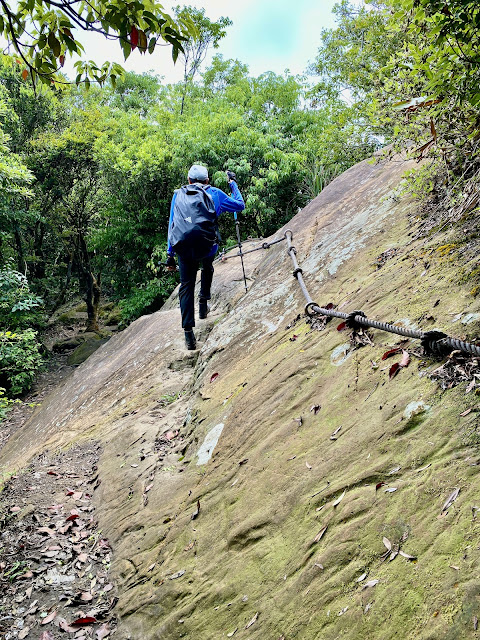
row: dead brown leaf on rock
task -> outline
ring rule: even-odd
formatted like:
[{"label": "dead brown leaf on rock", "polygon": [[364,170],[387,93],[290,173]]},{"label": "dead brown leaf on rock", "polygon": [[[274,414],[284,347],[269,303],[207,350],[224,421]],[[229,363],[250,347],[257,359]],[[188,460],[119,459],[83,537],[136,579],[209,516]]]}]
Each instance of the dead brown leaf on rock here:
[{"label": "dead brown leaf on rock", "polygon": [[342,428],[342,426],[338,426],[331,435],[330,438],[330,440],[335,440],[337,439],[337,435],[340,431]]},{"label": "dead brown leaf on rock", "polygon": [[257,620],[259,616],[259,612],[257,612],[254,616],[247,624],[245,627],[245,629],[247,629],[251,627]]},{"label": "dead brown leaf on rock", "polygon": [[56,617],[57,613],[55,610],[42,619],[41,624],[44,625],[49,623]]},{"label": "dead brown leaf on rock", "polygon": [[104,623],[95,633],[96,637],[98,640],[102,640],[110,634],[111,630],[107,623]]},{"label": "dead brown leaf on rock", "polygon": [[313,542],[315,543],[319,542],[324,535],[328,527],[328,524],[321,529],[315,537]]},{"label": "dead brown leaf on rock", "polygon": [[449,507],[451,506],[458,496],[460,491],[460,488],[455,488],[454,490],[447,499],[443,505],[441,513],[443,513],[448,510]]},{"label": "dead brown leaf on rock", "polygon": [[338,504],[342,501],[346,494],[346,488],[341,495],[340,496],[340,497],[335,500],[332,504],[332,505],[334,508],[338,506]]},{"label": "dead brown leaf on rock", "polygon": [[194,512],[191,516],[191,519],[194,520],[199,516],[200,510],[200,500],[197,500],[196,510]]},{"label": "dead brown leaf on rock", "polygon": [[59,627],[63,630],[69,633],[77,632],[78,630],[77,628],[70,626],[64,618],[60,618],[58,621]]}]

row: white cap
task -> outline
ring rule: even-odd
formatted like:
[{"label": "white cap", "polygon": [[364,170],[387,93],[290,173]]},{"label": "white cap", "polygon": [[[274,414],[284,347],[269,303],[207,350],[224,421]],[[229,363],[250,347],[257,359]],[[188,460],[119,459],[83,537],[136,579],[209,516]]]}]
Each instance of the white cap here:
[{"label": "white cap", "polygon": [[192,180],[197,180],[204,181],[208,179],[208,172],[207,168],[201,165],[195,164],[191,166],[191,167],[188,173],[188,178]]}]

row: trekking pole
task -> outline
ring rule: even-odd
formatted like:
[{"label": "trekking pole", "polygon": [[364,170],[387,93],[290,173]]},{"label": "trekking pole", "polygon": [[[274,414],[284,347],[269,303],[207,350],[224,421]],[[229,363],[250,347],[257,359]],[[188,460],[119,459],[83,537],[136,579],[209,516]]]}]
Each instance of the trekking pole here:
[{"label": "trekking pole", "polygon": [[236,228],[237,240],[238,245],[239,249],[239,254],[241,258],[241,261],[244,281],[245,287],[245,291],[248,292],[246,277],[243,258],[242,245],[240,236],[239,223],[236,212],[234,212],[234,216]]}]

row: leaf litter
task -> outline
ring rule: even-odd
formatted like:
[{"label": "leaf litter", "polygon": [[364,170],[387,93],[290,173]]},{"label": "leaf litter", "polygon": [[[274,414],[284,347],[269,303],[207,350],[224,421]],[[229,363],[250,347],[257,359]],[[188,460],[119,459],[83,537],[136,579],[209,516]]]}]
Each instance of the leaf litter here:
[{"label": "leaf litter", "polygon": [[430,378],[437,381],[440,387],[444,390],[450,389],[464,382],[469,383],[466,388],[466,393],[477,393],[480,389],[480,361],[478,357],[468,355],[461,351],[455,350],[450,353],[447,359],[444,363],[429,374]]},{"label": "leaf litter", "polygon": [[0,541],[6,561],[0,563],[0,611],[7,611],[9,615],[0,619],[0,637],[5,637],[12,628],[21,629],[16,637],[40,640],[56,640],[74,632],[86,639],[101,639],[115,634],[116,622],[113,611],[118,599],[112,595],[113,585],[107,580],[111,549],[107,539],[102,537],[96,520],[92,497],[99,483],[96,464],[100,450],[95,443],[89,442],[58,454],[43,454],[34,459],[24,472],[11,477],[2,491],[2,513],[8,513],[12,505],[22,505],[22,510],[3,520]]}]

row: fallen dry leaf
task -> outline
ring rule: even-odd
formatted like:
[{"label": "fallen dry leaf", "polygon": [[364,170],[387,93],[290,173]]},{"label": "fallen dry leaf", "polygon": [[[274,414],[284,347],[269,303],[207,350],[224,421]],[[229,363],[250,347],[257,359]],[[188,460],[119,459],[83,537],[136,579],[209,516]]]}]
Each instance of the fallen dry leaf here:
[{"label": "fallen dry leaf", "polygon": [[339,426],[338,428],[334,430],[330,437],[330,440],[335,440],[337,439],[336,436],[342,428],[342,426]]},{"label": "fallen dry leaf", "polygon": [[81,617],[77,619],[70,624],[73,626],[84,626],[96,623],[97,621],[95,617],[91,616],[84,616],[86,617]]},{"label": "fallen dry leaf", "polygon": [[19,640],[22,640],[27,637],[30,631],[30,627],[26,626],[18,633],[18,636]]},{"label": "fallen dry leaf", "polygon": [[389,378],[390,380],[394,378],[396,376],[400,369],[401,368],[399,363],[395,363],[390,367],[389,372]]},{"label": "fallen dry leaf", "polygon": [[294,422],[295,421],[297,422],[299,426],[302,426],[303,422],[303,417],[301,416],[298,418],[294,418]]},{"label": "fallen dry leaf", "polygon": [[314,539],[314,543],[318,542],[322,538],[326,531],[328,527],[328,525],[324,526],[315,537]]},{"label": "fallen dry leaf", "polygon": [[385,493],[392,493],[398,490],[397,489],[396,487],[392,487],[390,488],[385,489]]},{"label": "fallen dry leaf", "polygon": [[37,529],[37,532],[40,533],[48,535],[52,537],[56,536],[55,535],[55,530],[52,529],[48,527],[41,527]]},{"label": "fallen dry leaf", "polygon": [[396,466],[389,471],[387,475],[393,475],[398,472],[401,468],[401,466]]},{"label": "fallen dry leaf", "polygon": [[388,351],[383,354],[381,359],[384,360],[394,355],[400,354],[399,353],[403,350],[399,347],[395,348],[394,348]]},{"label": "fallen dry leaf", "polygon": [[212,374],[212,375],[210,379],[210,383],[214,382],[219,376],[219,373],[215,372],[217,373]]},{"label": "fallen dry leaf", "polygon": [[58,621],[59,627],[63,630],[70,633],[76,632],[77,630],[76,628],[69,625],[65,619],[61,618]]},{"label": "fallen dry leaf", "polygon": [[93,595],[89,592],[84,592],[80,594],[80,600],[85,602],[89,602],[93,599]]},{"label": "fallen dry leaf", "polygon": [[346,494],[346,488],[337,500],[334,501],[332,505],[335,508],[340,503]]},{"label": "fallen dry leaf", "polygon": [[367,573],[364,573],[356,579],[356,583],[361,582],[367,577]]},{"label": "fallen dry leaf", "polygon": [[311,470],[313,468],[312,465],[310,465],[307,461],[306,463],[306,467]]},{"label": "fallen dry leaf", "polygon": [[346,322],[344,321],[337,326],[337,331],[341,331],[345,329],[346,327]]},{"label": "fallen dry leaf", "polygon": [[44,631],[41,636],[39,640],[54,640],[54,638],[53,634],[49,631]]},{"label": "fallen dry leaf", "polygon": [[362,586],[362,589],[370,588],[375,586],[378,584],[379,580],[378,579],[374,579],[369,581]]},{"label": "fallen dry leaf", "polygon": [[231,632],[227,634],[227,637],[233,637],[238,630],[238,627],[236,628]]},{"label": "fallen dry leaf", "polygon": [[407,352],[409,351],[402,350],[402,357],[399,363],[399,366],[402,367],[408,367],[408,366],[410,362],[410,354]]},{"label": "fallen dry leaf", "polygon": [[58,612],[54,610],[44,618],[42,619],[41,624],[44,625],[49,623],[56,617],[57,613]]},{"label": "fallen dry leaf", "polygon": [[184,575],[186,572],[185,570],[181,570],[167,577],[171,580],[177,579],[178,578]]},{"label": "fallen dry leaf", "polygon": [[200,502],[201,501],[197,500],[196,510],[194,512],[191,517],[192,520],[195,520],[198,516],[200,512]]},{"label": "fallen dry leaf", "polygon": [[29,586],[31,587],[27,588],[25,593],[26,597],[30,599],[33,590],[33,586]]},{"label": "fallen dry leaf", "polygon": [[109,635],[111,630],[107,623],[104,623],[95,633],[96,637],[98,640],[102,640]]},{"label": "fallen dry leaf", "polygon": [[460,417],[464,417],[468,415],[471,411],[472,413],[472,408],[470,408],[466,410],[460,414],[459,413]]},{"label": "fallen dry leaf", "polygon": [[337,615],[337,616],[341,616],[342,615],[348,610],[348,606],[344,607]]},{"label": "fallen dry leaf", "polygon": [[376,491],[381,488],[381,487],[385,485],[385,482],[381,482],[377,483],[376,487]]},{"label": "fallen dry leaf", "polygon": [[401,550],[399,550],[399,554],[409,560],[415,560],[418,558],[415,556],[413,556]]},{"label": "fallen dry leaf", "polygon": [[426,465],[425,466],[420,468],[416,470],[416,473],[418,473],[430,467],[431,465],[431,463],[430,463]]},{"label": "fallen dry leaf", "polygon": [[392,544],[387,537],[383,537],[383,543],[386,548],[390,551],[392,550]]},{"label": "fallen dry leaf", "polygon": [[442,508],[442,513],[444,512],[451,506],[458,496],[460,491],[460,488],[455,488],[454,490],[447,499],[444,504]]},{"label": "fallen dry leaf", "polygon": [[245,629],[247,629],[251,627],[256,621],[258,619],[259,613],[258,611],[254,616],[247,624],[245,627]]}]

